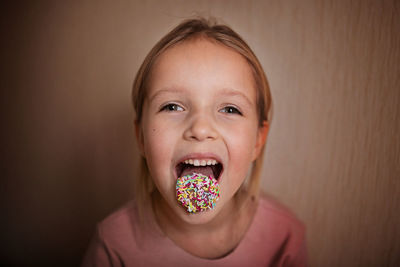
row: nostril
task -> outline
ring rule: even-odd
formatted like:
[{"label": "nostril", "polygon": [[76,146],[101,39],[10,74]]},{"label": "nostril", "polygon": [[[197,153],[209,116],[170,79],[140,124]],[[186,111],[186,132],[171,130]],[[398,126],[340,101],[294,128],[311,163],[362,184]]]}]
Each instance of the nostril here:
[{"label": "nostril", "polygon": [[212,122],[204,118],[196,118],[191,124],[185,132],[185,135],[186,139],[202,141],[208,139],[215,139],[218,135],[218,134]]}]

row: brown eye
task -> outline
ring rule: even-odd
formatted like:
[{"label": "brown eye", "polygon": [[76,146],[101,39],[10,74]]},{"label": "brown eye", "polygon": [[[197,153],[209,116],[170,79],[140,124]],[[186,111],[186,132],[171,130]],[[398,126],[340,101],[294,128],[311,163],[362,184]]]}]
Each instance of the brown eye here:
[{"label": "brown eye", "polygon": [[176,104],[170,103],[171,104],[164,105],[161,109],[160,111],[174,112],[177,111],[183,111],[184,109],[180,106]]},{"label": "brown eye", "polygon": [[223,108],[219,111],[221,112],[231,114],[235,114],[242,115],[242,113],[235,107],[231,106],[227,106]]}]

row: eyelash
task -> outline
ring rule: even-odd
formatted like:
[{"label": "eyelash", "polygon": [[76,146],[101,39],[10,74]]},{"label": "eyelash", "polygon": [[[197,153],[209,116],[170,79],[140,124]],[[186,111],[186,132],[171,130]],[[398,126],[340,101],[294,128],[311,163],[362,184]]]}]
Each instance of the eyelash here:
[{"label": "eyelash", "polygon": [[[169,112],[177,112],[184,111],[184,109],[179,105],[174,103],[170,103],[161,107],[160,112],[162,111]],[[237,108],[233,106],[226,106],[219,110],[220,111],[224,113],[231,114],[236,114],[241,116],[243,115],[241,111]],[[180,109],[182,110],[177,110]]]},{"label": "eyelash", "polygon": [[[171,103],[167,104],[161,107],[160,111],[173,112],[177,111],[181,111],[185,110],[179,105],[174,103]],[[177,108],[183,109],[181,110],[177,110]]]},{"label": "eyelash", "polygon": [[223,108],[220,111],[224,112],[222,113],[232,114],[236,114],[241,116],[243,115],[239,109],[233,106],[227,106]]}]

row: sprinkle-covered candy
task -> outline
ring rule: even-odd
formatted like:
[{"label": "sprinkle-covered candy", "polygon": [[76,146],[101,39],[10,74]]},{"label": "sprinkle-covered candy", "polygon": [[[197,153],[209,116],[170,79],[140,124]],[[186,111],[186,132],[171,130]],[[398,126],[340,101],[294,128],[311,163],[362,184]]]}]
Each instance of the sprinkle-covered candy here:
[{"label": "sprinkle-covered candy", "polygon": [[219,186],[218,181],[214,178],[202,175],[203,174],[194,173],[192,174],[183,176],[177,179],[176,188],[176,196],[179,203],[186,208],[189,213],[194,213],[214,208],[219,198],[220,194]]}]

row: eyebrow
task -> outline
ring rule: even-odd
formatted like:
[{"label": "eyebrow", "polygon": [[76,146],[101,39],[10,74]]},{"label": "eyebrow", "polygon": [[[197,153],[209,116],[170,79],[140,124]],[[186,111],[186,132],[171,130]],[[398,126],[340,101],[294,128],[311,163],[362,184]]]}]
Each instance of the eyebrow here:
[{"label": "eyebrow", "polygon": [[239,91],[229,88],[224,88],[220,93],[219,91],[218,95],[233,96],[238,96],[244,99],[250,106],[253,105],[248,97],[243,93]]},{"label": "eyebrow", "polygon": [[172,88],[165,88],[163,89],[162,89],[153,94],[154,95],[149,96],[149,102],[152,102],[154,99],[155,98],[159,95],[167,93],[177,93],[181,94],[182,92],[183,91],[178,89]]},{"label": "eyebrow", "polygon": [[[216,95],[233,96],[238,96],[242,98],[251,106],[253,105],[249,98],[243,93],[239,91],[229,88],[224,88]],[[182,94],[182,90],[181,89],[171,88],[165,88],[158,91],[149,97],[149,102],[151,102],[159,95],[165,94],[168,93],[175,93]]]}]

